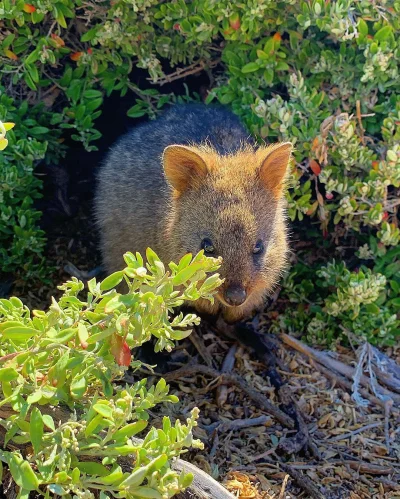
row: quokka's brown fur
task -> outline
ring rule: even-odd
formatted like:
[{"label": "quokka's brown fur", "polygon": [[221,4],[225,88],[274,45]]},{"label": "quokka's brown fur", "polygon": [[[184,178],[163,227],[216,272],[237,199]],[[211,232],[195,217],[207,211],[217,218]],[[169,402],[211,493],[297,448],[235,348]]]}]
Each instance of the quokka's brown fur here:
[{"label": "quokka's brown fur", "polygon": [[[112,150],[99,172],[95,206],[97,222],[99,226],[103,259],[108,272],[112,272],[123,267],[122,254],[127,251],[140,252],[143,256],[147,247],[151,247],[165,263],[178,260],[187,253],[197,254],[205,238],[212,243],[216,255],[222,256],[223,262],[219,272],[225,280],[213,305],[203,299],[193,304],[200,313],[214,314],[221,313],[229,323],[246,317],[263,304],[264,298],[274,289],[286,264],[288,250],[284,200],[284,188],[292,147],[289,142],[258,147],[248,135],[236,117],[226,110],[199,105],[176,106],[158,120],[135,129],[120,140]],[[265,250],[254,255],[255,247],[259,249],[261,241]],[[235,295],[232,303],[232,290],[239,291],[240,299]],[[244,298],[244,303],[233,305]]]}]

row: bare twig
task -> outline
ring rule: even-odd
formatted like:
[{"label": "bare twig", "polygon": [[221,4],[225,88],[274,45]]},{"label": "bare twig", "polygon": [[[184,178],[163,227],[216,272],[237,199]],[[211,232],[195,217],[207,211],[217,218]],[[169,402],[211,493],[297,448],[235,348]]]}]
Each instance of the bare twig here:
[{"label": "bare twig", "polygon": [[315,486],[312,482],[310,478],[286,463],[279,462],[280,468],[292,477],[295,482],[313,499],[326,499],[326,496],[319,490]]},{"label": "bare twig", "polygon": [[289,476],[291,475],[287,474],[284,479],[283,484],[282,482],[282,487],[280,492],[279,497],[278,499],[284,499],[284,496],[288,480],[291,477]]},{"label": "bare twig", "polygon": [[201,336],[197,333],[196,329],[193,329],[192,332],[189,337],[190,341],[191,341],[201,357],[209,367],[214,367],[213,357],[212,356],[206,347],[204,342]]},{"label": "bare twig", "polygon": [[[323,352],[318,351],[306,345],[295,338],[284,333],[279,334],[283,342],[298,351],[317,362],[318,364],[345,376],[350,379],[353,379],[355,374],[355,369],[332,357]],[[390,397],[397,406],[400,406],[400,396],[385,388],[381,387],[382,394]],[[364,392],[366,398],[383,407],[385,406],[385,402],[372,395],[367,392]],[[364,375],[360,379],[360,383],[364,386],[368,388],[371,386],[370,379]]]},{"label": "bare twig", "polygon": [[270,416],[262,415],[261,416],[254,418],[240,419],[231,421],[223,422],[217,422],[210,425],[203,425],[202,428],[209,432],[215,431],[222,432],[233,431],[250,427],[258,426],[263,425],[271,419]]},{"label": "bare twig", "polygon": [[[319,371],[325,376],[333,381],[342,388],[350,392],[352,391],[352,383],[348,379],[341,375],[336,373],[312,359],[311,360],[311,364]],[[368,399],[375,404],[384,408],[385,405],[383,401],[372,395],[367,391],[361,388],[360,392],[363,396]]]},{"label": "bare twig", "polygon": [[235,374],[231,373],[222,373],[210,367],[198,364],[193,366],[186,366],[165,375],[164,377],[167,382],[176,380],[186,376],[191,376],[195,374],[202,374],[216,378],[219,378],[221,383],[229,383],[239,388],[257,404],[261,408],[274,417],[278,421],[285,426],[293,429],[295,425],[293,419],[287,415],[273,404],[262,394],[250,387],[248,385],[242,378]]},{"label": "bare twig", "polygon": [[[232,371],[235,363],[235,355],[237,350],[237,346],[235,343],[229,350],[224,360],[220,371],[224,373]],[[219,407],[222,407],[225,403],[227,399],[228,393],[228,387],[225,385],[221,385],[217,387],[216,398],[217,403]]]},{"label": "bare twig", "polygon": [[346,465],[360,473],[368,474],[381,475],[389,475],[395,472],[394,468],[390,467],[386,467],[369,463],[364,461],[352,460],[331,460],[330,463],[332,466],[339,465]]},{"label": "bare twig", "polygon": [[326,441],[330,443],[333,442],[344,440],[351,438],[356,435],[368,430],[382,426],[382,422],[375,422],[377,423],[372,423],[359,428],[350,432],[344,434],[338,435],[327,440]]},{"label": "bare twig", "polygon": [[202,60],[198,62],[193,63],[185,68],[179,68],[174,72],[164,77],[159,79],[155,82],[150,78],[146,79],[161,86],[167,83],[170,83],[179,79],[201,72],[207,68],[212,68],[219,64],[221,60],[220,58],[214,60],[206,62]]}]

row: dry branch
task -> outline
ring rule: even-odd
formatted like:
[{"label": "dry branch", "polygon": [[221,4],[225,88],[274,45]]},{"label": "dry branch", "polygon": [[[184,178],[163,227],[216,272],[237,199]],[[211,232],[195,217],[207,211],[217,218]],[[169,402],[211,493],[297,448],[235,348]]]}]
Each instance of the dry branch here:
[{"label": "dry branch", "polygon": [[[306,345],[295,338],[281,332],[280,337],[283,342],[316,362],[316,367],[324,366],[325,370],[324,374],[326,374],[326,367],[334,372],[329,377],[336,376],[335,372],[345,376],[347,378],[353,380],[355,375],[355,369],[332,357],[323,352],[321,352]],[[400,407],[400,395],[397,394],[383,387],[380,387],[382,394],[392,399],[396,406]],[[385,407],[385,402],[365,391],[364,390],[363,396],[374,403]],[[368,376],[362,375],[359,382],[368,389],[371,385],[371,381]],[[338,381],[343,385],[343,381],[338,376]]]},{"label": "dry branch", "polygon": [[226,383],[231,384],[241,389],[245,393],[261,408],[271,415],[283,425],[292,429],[295,425],[294,420],[274,405],[262,394],[250,387],[248,385],[240,376],[232,373],[223,373],[207,366],[197,364],[199,365],[186,366],[169,373],[164,376],[165,380],[168,382],[173,381],[188,376],[192,376],[195,374],[203,374],[215,378],[219,378],[220,383]]}]

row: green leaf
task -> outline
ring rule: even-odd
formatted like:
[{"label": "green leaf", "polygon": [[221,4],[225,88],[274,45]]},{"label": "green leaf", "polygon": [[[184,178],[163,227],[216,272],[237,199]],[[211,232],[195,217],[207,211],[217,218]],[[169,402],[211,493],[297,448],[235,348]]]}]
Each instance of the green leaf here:
[{"label": "green leaf", "polygon": [[34,328],[21,326],[13,326],[15,327],[10,327],[6,329],[2,332],[3,337],[15,341],[25,341],[33,336],[40,334],[40,332]]},{"label": "green leaf", "polygon": [[92,335],[87,339],[87,343],[90,345],[95,343],[110,336],[115,332],[115,328],[114,327],[110,327],[98,333]]},{"label": "green leaf", "polygon": [[109,475],[109,471],[106,467],[99,463],[95,462],[79,462],[81,463],[77,463],[76,467],[82,472],[88,475],[104,477]]},{"label": "green leaf", "polygon": [[367,36],[368,34],[368,26],[366,22],[360,16],[358,23],[358,29],[359,33],[363,36]]},{"label": "green leaf", "polygon": [[39,81],[39,74],[37,69],[36,66],[32,65],[30,66],[26,66],[26,68],[28,71],[34,83],[38,83]]},{"label": "green leaf", "polygon": [[39,59],[39,55],[40,53],[38,49],[36,49],[27,56],[24,62],[25,62],[25,65],[29,65],[35,62]]},{"label": "green leaf", "polygon": [[108,314],[113,312],[124,305],[122,301],[121,300],[121,296],[119,295],[117,295],[109,301],[106,305],[104,309],[105,313],[107,313]]},{"label": "green leaf", "polygon": [[12,453],[8,463],[10,471],[16,484],[24,490],[33,491],[38,489],[40,483],[36,475],[33,471],[28,462],[23,459],[19,456]]},{"label": "green leaf", "polygon": [[5,321],[7,322],[0,323],[0,333],[6,329],[12,327],[19,327],[23,326],[24,327],[22,323],[17,321]]},{"label": "green leaf", "polygon": [[13,380],[18,378],[18,372],[13,368],[9,367],[7,368],[1,368],[0,371],[0,382],[9,382]]},{"label": "green leaf", "polygon": [[110,485],[120,481],[123,477],[124,475],[120,466],[117,466],[116,469],[107,476],[102,477],[102,479],[98,481],[106,485]]},{"label": "green leaf", "polygon": [[56,20],[61,27],[66,28],[67,28],[66,20],[65,19],[64,14],[60,11],[59,11],[56,17]]},{"label": "green leaf", "polygon": [[250,62],[241,68],[242,73],[246,74],[249,73],[257,71],[261,68],[260,67],[256,62]]},{"label": "green leaf", "polygon": [[41,389],[37,390],[27,397],[27,401],[29,404],[33,404],[37,402],[42,399],[43,395],[42,391],[40,390]]},{"label": "green leaf", "polygon": [[383,41],[387,39],[392,33],[392,27],[390,26],[386,26],[382,28],[377,32],[376,32],[374,36],[374,40],[379,41]]},{"label": "green leaf", "polygon": [[96,34],[99,29],[99,26],[95,26],[81,36],[81,40],[82,42],[86,42],[90,41],[94,38]]},{"label": "green leaf", "polygon": [[34,407],[32,410],[30,418],[30,436],[33,447],[35,452],[38,453],[40,450],[42,443],[43,436],[44,432],[44,425],[42,415],[38,408]]},{"label": "green leaf", "polygon": [[103,423],[104,419],[102,415],[101,414],[97,414],[87,425],[85,431],[85,436],[88,437],[93,434],[97,427]]},{"label": "green leaf", "polygon": [[195,273],[202,269],[204,266],[204,264],[200,262],[198,263],[193,263],[179,272],[173,277],[172,282],[174,286],[178,286],[186,282],[192,277],[193,277]]},{"label": "green leaf", "polygon": [[50,429],[54,431],[55,431],[55,427],[53,418],[49,415],[45,415],[47,414],[43,415],[42,414],[42,419],[45,426],[46,426]]},{"label": "green leaf", "polygon": [[236,96],[234,92],[226,92],[219,99],[221,103],[225,105],[228,104],[234,100]]},{"label": "green leaf", "polygon": [[180,484],[182,488],[186,488],[190,486],[192,483],[194,479],[194,475],[191,473],[186,473],[183,478],[180,482]]},{"label": "green leaf", "polygon": [[144,467],[139,468],[132,472],[130,476],[123,481],[120,485],[121,489],[129,487],[130,488],[139,486],[143,481],[148,473],[148,466],[144,466]]},{"label": "green leaf", "polygon": [[131,437],[139,433],[144,430],[147,426],[148,424],[149,423],[143,420],[139,421],[126,425],[122,428],[118,430],[114,433],[113,438],[115,440],[126,439]]},{"label": "green leaf", "polygon": [[87,342],[89,335],[87,328],[84,323],[79,323],[78,326],[78,334],[79,340],[82,346],[84,347],[85,344],[87,344]]},{"label": "green leaf", "polygon": [[374,303],[368,303],[370,304],[366,304],[365,307],[368,313],[375,314],[373,315],[378,315],[380,312],[380,308]]},{"label": "green leaf", "polygon": [[394,306],[397,310],[400,306],[400,297],[398,298],[396,298],[389,300],[388,305],[390,306]]},{"label": "green leaf", "polygon": [[48,337],[52,339],[56,342],[59,343],[64,344],[71,340],[77,333],[77,329],[76,327],[74,328],[69,328],[62,330],[59,331],[51,330],[48,331]]},{"label": "green leaf", "polygon": [[263,76],[267,84],[272,84],[274,77],[274,72],[272,69],[268,68],[264,71],[264,72]]},{"label": "green leaf", "polygon": [[283,71],[289,70],[289,66],[286,62],[282,61],[281,61],[279,62],[278,62],[275,68],[277,71],[280,70],[285,70]]},{"label": "green leaf", "polygon": [[119,271],[110,275],[100,283],[100,288],[102,291],[106,291],[116,287],[122,280],[124,275],[124,271]]},{"label": "green leaf", "polygon": [[78,399],[82,398],[87,388],[87,380],[84,376],[80,375],[77,375],[72,381],[70,388],[70,392],[72,397]]},{"label": "green leaf", "polygon": [[110,419],[112,419],[113,413],[113,411],[111,407],[107,405],[100,403],[96,403],[93,407],[93,408],[96,412],[100,414],[104,417]]},{"label": "green leaf", "polygon": [[84,91],[83,96],[85,98],[92,99],[100,97],[103,95],[101,91],[92,89],[91,89]]}]

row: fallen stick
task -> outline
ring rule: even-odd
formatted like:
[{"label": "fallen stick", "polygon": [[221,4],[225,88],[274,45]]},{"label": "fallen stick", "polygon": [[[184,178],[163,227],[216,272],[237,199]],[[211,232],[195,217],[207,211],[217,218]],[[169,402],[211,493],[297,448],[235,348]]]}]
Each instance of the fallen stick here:
[{"label": "fallen stick", "polygon": [[[325,376],[330,379],[337,383],[340,387],[352,393],[352,383],[348,379],[341,375],[332,371],[319,363],[312,359],[311,360],[311,364],[319,371]],[[364,398],[368,398],[372,402],[379,406],[385,408],[385,404],[384,402],[368,392],[367,390],[361,389],[360,392]]]},{"label": "fallen stick", "polygon": [[201,427],[208,432],[212,432],[216,430],[219,432],[233,431],[251,427],[264,425],[266,423],[271,420],[270,416],[262,415],[261,416],[254,418],[240,419],[231,421],[223,422],[217,422],[210,425],[204,425]]},{"label": "fallen stick", "polygon": [[212,356],[206,347],[203,340],[201,336],[197,333],[196,329],[195,327],[189,337],[190,340],[202,358],[209,367],[214,367],[213,358]]},{"label": "fallen stick", "polygon": [[337,435],[326,440],[325,441],[325,442],[330,443],[339,441],[351,438],[354,436],[370,429],[376,428],[381,426],[384,424],[381,422],[375,422],[377,423],[372,423],[364,426],[352,431],[339,435]]},{"label": "fallen stick", "polygon": [[291,476],[298,486],[302,488],[311,498],[316,499],[326,499],[326,496],[318,489],[314,485],[310,478],[286,463],[278,462],[281,469]]},{"label": "fallen stick", "polygon": [[[354,379],[355,369],[333,358],[326,354],[306,345],[295,338],[282,332],[279,336],[284,343],[315,361],[326,368],[332,369],[352,380]],[[396,405],[400,407],[400,395],[397,394],[383,387],[380,387],[383,394],[391,398]],[[360,379],[360,383],[365,387],[369,388],[371,385],[370,379],[363,374]],[[370,400],[374,400],[375,404],[378,398],[373,396],[366,392],[364,392],[366,397]],[[380,400],[379,405],[385,406],[385,402]]]},{"label": "fallen stick", "polygon": [[[222,373],[232,372],[235,362],[235,355],[238,347],[235,343],[229,350],[222,364],[221,369]],[[222,407],[225,403],[228,396],[228,387],[225,385],[221,385],[217,387],[216,396],[217,406]]]},{"label": "fallen stick", "polygon": [[338,465],[344,465],[348,466],[354,470],[364,474],[383,475],[389,475],[394,473],[395,469],[391,467],[386,467],[365,462],[366,461],[348,460],[332,460],[328,463],[333,466]]},{"label": "fallen stick", "polygon": [[266,396],[251,388],[242,378],[235,374],[231,373],[223,373],[207,366],[196,364],[198,365],[186,366],[166,374],[163,378],[168,382],[173,381],[187,376],[191,376],[195,374],[201,374],[220,379],[220,382],[225,384],[229,383],[239,388],[247,395],[261,408],[271,415],[283,425],[292,429],[295,427],[295,423],[293,419],[286,414],[269,401]]}]

